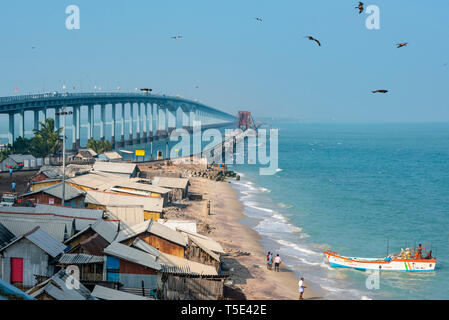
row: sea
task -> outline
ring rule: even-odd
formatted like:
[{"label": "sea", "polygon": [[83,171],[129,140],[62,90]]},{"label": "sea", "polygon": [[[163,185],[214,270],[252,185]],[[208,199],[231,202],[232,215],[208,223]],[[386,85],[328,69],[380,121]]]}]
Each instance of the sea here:
[{"label": "sea", "polygon": [[[399,123],[377,124],[318,124],[283,122],[274,122],[272,128],[279,128],[278,158],[279,166],[274,175],[260,175],[260,165],[235,165],[231,168],[240,174],[241,179],[232,183],[243,204],[246,217],[242,222],[249,225],[262,236],[262,244],[266,250],[280,255],[286,266],[310,283],[309,287],[316,293],[328,299],[449,299],[449,273],[449,123],[431,123],[409,124]],[[330,267],[325,258],[323,251],[328,249],[347,256],[372,257],[384,257],[389,253],[399,252],[403,248],[416,246],[420,243],[437,258],[437,270],[430,272],[396,272],[388,271],[373,273],[357,270]]]},{"label": "sea", "polygon": [[[274,121],[268,126],[278,130],[278,167],[274,175],[260,175],[260,168],[266,166],[259,164],[230,165],[230,169],[240,173],[240,181],[232,180],[232,185],[244,207],[245,218],[241,222],[247,224],[261,235],[261,243],[266,250],[280,255],[284,263],[299,276],[304,277],[313,291],[326,299],[449,299],[449,273],[449,123],[385,123],[381,124],[299,123]],[[331,250],[347,256],[372,257],[384,257],[389,253],[399,252],[402,248],[413,247],[420,243],[437,258],[437,269],[432,272],[381,272],[377,275],[358,270],[330,268],[322,251]],[[146,161],[150,155],[149,144],[122,148],[127,150],[146,149]],[[154,156],[159,149],[165,153],[165,141],[159,141],[153,144]],[[87,127],[81,127],[81,143],[85,144],[87,140]],[[32,119],[28,118],[26,124],[28,130],[27,135],[31,136]],[[0,135],[5,143],[6,130],[3,126],[0,130]],[[97,123],[93,135],[98,140],[100,129]],[[71,129],[67,129],[68,145],[71,146]],[[123,153],[126,159],[135,159],[132,154]],[[106,128],[106,136],[111,134],[110,122]],[[129,123],[125,123],[125,132],[129,132]],[[170,142],[169,148],[173,148],[175,142]],[[70,124],[72,120],[69,116],[66,123]]]}]

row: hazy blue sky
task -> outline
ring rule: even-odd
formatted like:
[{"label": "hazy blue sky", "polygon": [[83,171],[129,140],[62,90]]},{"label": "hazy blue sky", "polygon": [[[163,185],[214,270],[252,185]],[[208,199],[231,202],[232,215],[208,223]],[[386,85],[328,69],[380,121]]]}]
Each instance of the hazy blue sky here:
[{"label": "hazy blue sky", "polygon": [[[157,92],[180,95],[187,98],[198,98],[205,103],[234,113],[240,109],[251,110],[256,116],[275,116],[317,121],[449,121],[449,64],[449,28],[449,1],[400,0],[364,1],[366,5],[374,4],[380,6],[381,30],[368,30],[365,26],[366,13],[359,15],[355,7],[358,1],[338,0],[307,1],[291,0],[267,1],[263,0],[217,1],[210,0],[158,1],[55,0],[29,1],[0,1],[0,96],[14,95],[13,89],[17,87],[20,94],[31,92],[62,90],[62,84],[84,91],[92,91],[95,85],[102,87],[103,91],[132,90],[136,87],[151,87]],[[66,7],[72,4],[78,5],[81,11],[81,29],[70,31],[65,28]],[[311,34],[322,42],[322,48],[303,37]],[[388,89],[391,93],[372,95],[370,90]],[[408,47],[396,49],[397,42],[410,42]],[[177,41],[169,37],[180,34],[185,38]],[[262,17],[263,23],[256,22],[255,17]]]}]

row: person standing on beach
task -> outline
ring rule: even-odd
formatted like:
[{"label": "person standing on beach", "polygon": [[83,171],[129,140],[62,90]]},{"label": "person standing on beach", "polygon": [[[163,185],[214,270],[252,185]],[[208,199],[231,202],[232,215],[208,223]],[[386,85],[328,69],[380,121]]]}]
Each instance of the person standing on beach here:
[{"label": "person standing on beach", "polygon": [[11,168],[9,168],[10,179],[12,179],[13,171],[13,169]]},{"label": "person standing on beach", "polygon": [[270,262],[270,256],[271,252],[269,251],[268,250],[267,257],[267,269],[271,268],[270,267],[269,260]]},{"label": "person standing on beach", "polygon": [[270,252],[268,258],[268,269],[271,270],[272,270],[273,258],[273,253]]},{"label": "person standing on beach", "polygon": [[16,191],[16,183],[14,182],[12,182],[11,187],[13,193],[17,192]]},{"label": "person standing on beach", "polygon": [[279,268],[280,264],[282,261],[278,253],[275,259],[274,258],[275,266],[275,271],[279,272]]},{"label": "person standing on beach", "polygon": [[298,284],[299,288],[299,300],[303,300],[303,296],[304,290],[306,287],[304,285],[304,278],[302,277],[299,282]]}]

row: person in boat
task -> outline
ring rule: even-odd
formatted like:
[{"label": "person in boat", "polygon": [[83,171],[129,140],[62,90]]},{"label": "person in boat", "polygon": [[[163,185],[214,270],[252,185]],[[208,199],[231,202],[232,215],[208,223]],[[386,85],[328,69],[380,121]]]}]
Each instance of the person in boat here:
[{"label": "person in boat", "polygon": [[432,259],[432,250],[430,250],[425,258],[426,259]]},{"label": "person in boat", "polygon": [[419,245],[416,252],[415,257],[415,259],[422,259],[422,246],[420,243]]}]

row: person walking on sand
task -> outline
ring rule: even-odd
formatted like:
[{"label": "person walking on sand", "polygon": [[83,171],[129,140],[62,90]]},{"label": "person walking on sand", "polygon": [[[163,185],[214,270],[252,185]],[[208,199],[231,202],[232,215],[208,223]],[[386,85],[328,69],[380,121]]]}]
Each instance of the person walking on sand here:
[{"label": "person walking on sand", "polygon": [[304,300],[303,298],[304,288],[305,290],[306,286],[304,286],[304,278],[302,277],[299,282],[298,284],[299,288],[299,300]]},{"label": "person walking on sand", "polygon": [[268,269],[271,270],[272,270],[273,258],[273,253],[270,252],[268,259]]},{"label": "person walking on sand", "polygon": [[9,168],[10,179],[12,179],[13,171],[13,169],[11,168]]},{"label": "person walking on sand", "polygon": [[269,269],[269,265],[270,257],[271,252],[269,250],[266,257],[267,257],[267,269]]},{"label": "person walking on sand", "polygon": [[279,268],[280,264],[282,261],[278,253],[275,259],[274,258],[275,266],[275,271],[279,272]]}]

